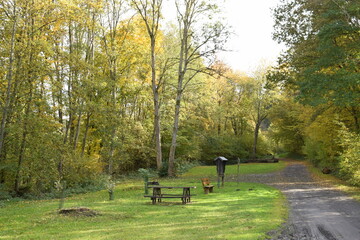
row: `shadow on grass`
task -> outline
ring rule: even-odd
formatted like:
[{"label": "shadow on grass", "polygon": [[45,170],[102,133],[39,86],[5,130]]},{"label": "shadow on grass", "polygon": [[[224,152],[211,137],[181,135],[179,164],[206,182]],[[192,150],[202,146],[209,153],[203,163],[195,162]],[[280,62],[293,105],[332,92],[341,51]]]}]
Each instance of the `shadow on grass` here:
[{"label": "shadow on grass", "polygon": [[224,188],[214,188],[214,193],[204,194],[200,180],[202,172],[190,178],[180,179],[162,179],[160,184],[174,186],[196,186],[192,193],[197,195],[192,198],[192,204],[182,204],[179,198],[178,202],[166,201],[153,205],[149,199],[143,197],[142,181],[127,182],[117,186],[114,201],[107,201],[107,192],[103,191],[75,196],[66,200],[66,207],[77,206],[85,206],[101,214],[92,218],[86,217],[59,216],[56,212],[57,201],[36,201],[25,203],[16,203],[1,209],[4,214],[0,214],[0,230],[3,234],[0,239],[130,239],[175,239],[260,239],[265,238],[267,232],[280,226],[286,215],[285,201],[283,195],[277,190],[268,186],[254,183],[226,183]]}]

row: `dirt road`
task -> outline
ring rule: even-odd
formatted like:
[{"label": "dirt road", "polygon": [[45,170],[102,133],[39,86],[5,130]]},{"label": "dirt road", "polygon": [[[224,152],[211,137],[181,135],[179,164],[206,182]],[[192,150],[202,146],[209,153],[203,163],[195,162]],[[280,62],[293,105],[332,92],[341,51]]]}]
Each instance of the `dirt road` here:
[{"label": "dirt road", "polygon": [[266,183],[280,189],[287,197],[290,209],[290,214],[288,222],[280,232],[274,234],[273,240],[312,240],[316,239],[321,240],[360,240],[360,203],[349,197],[343,193],[331,187],[327,187],[313,179],[305,166],[300,163],[291,163],[282,171],[269,174],[258,174],[243,176],[241,181]]}]

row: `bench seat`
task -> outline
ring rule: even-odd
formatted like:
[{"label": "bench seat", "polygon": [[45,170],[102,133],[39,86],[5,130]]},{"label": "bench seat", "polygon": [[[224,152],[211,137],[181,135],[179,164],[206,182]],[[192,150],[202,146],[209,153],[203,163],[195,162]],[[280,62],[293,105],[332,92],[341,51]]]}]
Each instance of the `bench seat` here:
[{"label": "bench seat", "polygon": [[204,192],[206,194],[210,193],[208,192],[212,193],[213,191],[213,189],[214,185],[205,185],[207,186],[203,186]]},{"label": "bench seat", "polygon": [[158,199],[163,198],[183,198],[183,195],[177,195],[173,194],[175,195],[166,194],[162,194],[162,196],[158,196],[154,197],[153,195],[144,195],[144,197],[156,198],[160,198]]},{"label": "bench seat", "polygon": [[205,195],[206,194],[210,193],[208,192],[212,193],[213,191],[214,185],[211,185],[210,182],[209,178],[201,178],[202,183]]},{"label": "bench seat", "polygon": [[184,196],[181,194],[161,194],[161,196],[145,195],[143,196],[151,198],[153,204],[157,203],[156,202],[156,201],[161,202],[161,199],[166,198],[179,198],[181,199],[183,204],[187,204],[185,203],[190,202],[190,198],[195,195],[188,195]]}]

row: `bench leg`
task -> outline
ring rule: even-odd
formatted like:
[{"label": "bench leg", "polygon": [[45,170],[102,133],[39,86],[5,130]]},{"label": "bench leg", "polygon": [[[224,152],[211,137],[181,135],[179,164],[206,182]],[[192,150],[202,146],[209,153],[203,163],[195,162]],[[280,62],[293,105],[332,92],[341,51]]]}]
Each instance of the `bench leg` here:
[{"label": "bench leg", "polygon": [[204,188],[204,193],[207,194],[209,193],[209,188],[205,187]]},{"label": "bench leg", "polygon": [[183,191],[183,197],[180,199],[182,199],[182,203],[185,204],[186,204],[186,203],[191,201],[190,196],[190,188],[184,188]]},{"label": "bench leg", "polygon": [[213,193],[213,187],[210,187],[209,190],[210,193]]},{"label": "bench leg", "polygon": [[187,197],[182,197],[181,200],[182,200],[182,204],[190,203],[191,201],[191,200],[190,196],[185,196]]}]

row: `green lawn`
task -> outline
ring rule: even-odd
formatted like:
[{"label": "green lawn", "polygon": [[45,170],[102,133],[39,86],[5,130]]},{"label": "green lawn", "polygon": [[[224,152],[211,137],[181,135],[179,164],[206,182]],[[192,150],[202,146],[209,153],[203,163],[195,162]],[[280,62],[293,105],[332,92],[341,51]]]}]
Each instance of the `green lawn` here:
[{"label": "green lawn", "polygon": [[[0,208],[0,239],[252,239],[264,239],[268,231],[279,227],[287,215],[284,196],[277,190],[268,186],[254,183],[226,183],[224,188],[215,188],[213,194],[204,195],[199,178],[203,174],[197,175],[193,168],[190,172],[195,178],[165,179],[160,179],[161,184],[174,186],[185,185],[198,187],[192,193],[196,194],[191,204],[182,205],[180,199],[165,199],[162,204],[152,205],[150,199],[143,197],[143,185],[141,181],[129,181],[118,184],[116,188],[116,198],[113,202],[107,200],[108,195],[106,191],[78,195],[67,199],[65,203],[65,207],[81,206],[91,208],[101,214],[94,217],[82,217],[60,216],[56,211],[58,204],[58,200],[10,202],[6,203],[4,207]],[[260,169],[265,165],[270,166],[271,164],[255,165]]]},{"label": "green lawn", "polygon": [[[256,174],[267,173],[282,170],[286,165],[286,163],[282,161],[277,162],[279,163],[252,163],[240,164],[239,169],[240,174]],[[199,176],[216,178],[216,166],[199,166],[191,169],[186,173],[182,176],[185,177],[195,177]],[[238,170],[238,166],[236,165],[226,165],[225,175],[236,175]]]}]

